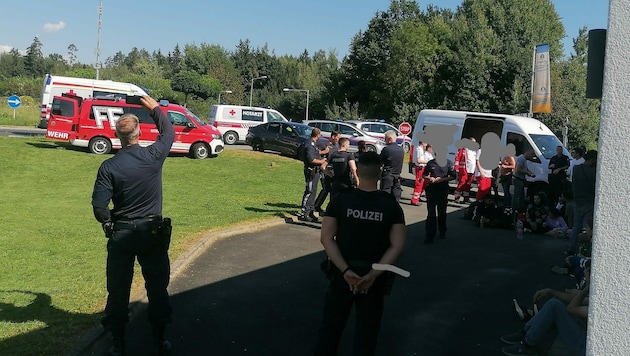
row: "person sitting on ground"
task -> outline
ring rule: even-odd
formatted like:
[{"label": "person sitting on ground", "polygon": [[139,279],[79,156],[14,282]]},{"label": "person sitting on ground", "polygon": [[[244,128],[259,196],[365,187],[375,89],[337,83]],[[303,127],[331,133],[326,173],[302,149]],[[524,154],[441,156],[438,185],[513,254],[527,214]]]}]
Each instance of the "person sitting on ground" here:
[{"label": "person sitting on ground", "polygon": [[485,227],[494,227],[498,226],[500,215],[499,217],[500,211],[498,207],[492,194],[488,194],[483,198],[483,203],[478,205],[476,209],[476,213],[474,219],[478,226]]},{"label": "person sitting on ground", "polygon": [[586,332],[588,312],[588,301],[590,278],[590,264],[585,270],[586,283],[584,288],[571,299],[568,305],[555,298],[550,299],[532,319],[528,321],[524,328],[514,333],[501,337],[501,341],[507,344],[502,350],[505,355],[537,355],[546,349],[545,341],[549,336],[551,329],[555,328],[559,337],[572,354],[581,355],[585,354],[587,330]]},{"label": "person sitting on ground", "polygon": [[544,233],[545,231],[543,224],[546,220],[549,212],[549,207],[545,204],[545,200],[546,196],[542,191],[538,193],[534,194],[532,203],[529,204],[526,211],[526,215],[525,228],[535,233]]},{"label": "person sitting on ground", "polygon": [[565,221],[561,215],[560,216],[560,211],[556,208],[550,208],[547,218],[543,224],[544,229],[548,230],[545,234],[550,236],[559,237],[567,237],[568,227]]},{"label": "person sitting on ground", "polygon": [[570,275],[574,277],[576,281],[576,288],[580,290],[583,283],[583,271],[587,262],[591,259],[590,252],[590,244],[592,241],[592,229],[591,227],[593,223],[592,219],[588,219],[587,226],[583,232],[579,234],[578,239],[587,246],[580,249],[582,254],[567,256],[565,259],[565,263],[564,267],[556,266],[551,267],[551,271],[556,274],[563,275]]}]

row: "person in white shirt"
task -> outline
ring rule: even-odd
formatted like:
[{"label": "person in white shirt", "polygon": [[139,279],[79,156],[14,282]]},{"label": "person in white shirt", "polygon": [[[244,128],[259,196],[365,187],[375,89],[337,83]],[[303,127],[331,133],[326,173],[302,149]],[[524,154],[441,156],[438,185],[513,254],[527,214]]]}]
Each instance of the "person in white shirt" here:
[{"label": "person in white shirt", "polygon": [[571,151],[572,160],[570,162],[569,168],[567,170],[567,180],[572,183],[572,179],[573,169],[575,166],[583,164],[585,160],[584,161],[583,155],[584,153],[582,148],[579,147],[575,148]]}]

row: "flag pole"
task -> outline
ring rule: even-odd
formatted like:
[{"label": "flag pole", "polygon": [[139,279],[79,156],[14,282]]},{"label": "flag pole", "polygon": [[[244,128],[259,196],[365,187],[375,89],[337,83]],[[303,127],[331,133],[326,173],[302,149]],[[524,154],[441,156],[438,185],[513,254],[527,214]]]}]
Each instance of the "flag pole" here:
[{"label": "flag pole", "polygon": [[527,117],[533,117],[533,99],[534,93],[535,75],[535,71],[536,51],[536,47],[535,45],[533,49],[532,61],[532,65],[531,86],[530,97],[529,116]]}]

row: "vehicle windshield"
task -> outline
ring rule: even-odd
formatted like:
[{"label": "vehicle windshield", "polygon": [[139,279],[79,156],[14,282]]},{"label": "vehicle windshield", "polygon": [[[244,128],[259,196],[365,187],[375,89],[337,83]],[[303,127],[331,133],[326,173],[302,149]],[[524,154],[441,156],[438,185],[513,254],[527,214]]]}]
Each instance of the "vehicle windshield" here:
[{"label": "vehicle windshield", "polygon": [[197,117],[196,115],[186,108],[187,109],[185,109],[188,115],[193,118],[198,125],[203,126],[208,124],[206,123]]},{"label": "vehicle windshield", "polygon": [[268,121],[271,122],[279,122],[288,121],[283,116],[276,112],[270,111],[267,112]]},{"label": "vehicle windshield", "polygon": [[530,134],[530,136],[539,150],[546,159],[551,159],[556,153],[556,146],[563,146],[563,153],[569,157],[571,157],[569,153],[556,136],[552,135],[544,135]]},{"label": "vehicle windshield", "polygon": [[308,126],[296,126],[292,128],[294,129],[294,130],[298,135],[299,136],[305,138],[310,138],[311,133],[313,129],[312,127]]}]

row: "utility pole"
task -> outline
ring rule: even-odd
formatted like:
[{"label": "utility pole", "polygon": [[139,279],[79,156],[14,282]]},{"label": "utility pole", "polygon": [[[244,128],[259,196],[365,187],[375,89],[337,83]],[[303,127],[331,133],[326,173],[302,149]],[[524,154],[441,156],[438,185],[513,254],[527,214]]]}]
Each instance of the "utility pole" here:
[{"label": "utility pole", "polygon": [[98,28],[97,35],[96,58],[95,68],[96,70],[96,80],[100,79],[99,78],[99,71],[101,67],[100,56],[100,43],[101,27],[102,23],[101,19],[102,13],[102,0],[100,0],[100,3],[98,9],[98,20],[97,24]]}]

